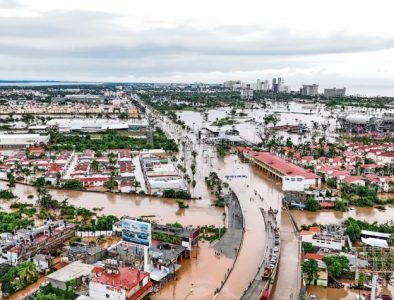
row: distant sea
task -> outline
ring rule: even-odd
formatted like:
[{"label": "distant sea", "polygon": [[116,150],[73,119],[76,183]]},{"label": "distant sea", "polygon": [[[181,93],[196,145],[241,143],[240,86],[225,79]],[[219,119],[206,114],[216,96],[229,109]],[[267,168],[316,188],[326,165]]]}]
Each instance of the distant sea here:
[{"label": "distant sea", "polygon": [[45,86],[64,85],[98,85],[103,83],[95,82],[78,82],[58,81],[0,81],[0,86],[18,86],[22,87],[35,86]]}]

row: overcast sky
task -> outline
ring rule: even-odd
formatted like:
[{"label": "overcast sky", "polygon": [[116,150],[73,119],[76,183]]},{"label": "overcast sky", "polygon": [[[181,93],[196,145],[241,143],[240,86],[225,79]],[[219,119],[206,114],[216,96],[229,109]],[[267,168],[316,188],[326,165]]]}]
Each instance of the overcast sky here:
[{"label": "overcast sky", "polygon": [[268,79],[274,76],[282,76],[294,90],[304,83],[318,83],[322,88],[347,86],[351,92],[363,94],[394,94],[394,5],[392,0],[367,1],[363,0],[333,0],[327,1],[305,0],[257,1],[251,0],[235,1],[207,0],[141,0],[0,0],[0,79],[70,80],[92,81],[159,82],[222,82],[231,78],[253,83],[257,78]]}]

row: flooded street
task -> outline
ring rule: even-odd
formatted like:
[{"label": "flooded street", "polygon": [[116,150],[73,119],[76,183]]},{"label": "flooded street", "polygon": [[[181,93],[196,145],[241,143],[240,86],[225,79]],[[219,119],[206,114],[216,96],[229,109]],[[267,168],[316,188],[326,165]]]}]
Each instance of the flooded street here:
[{"label": "flooded street", "polygon": [[199,250],[193,251],[192,260],[186,260],[182,263],[182,267],[177,274],[178,280],[169,282],[156,294],[151,298],[156,299],[207,299],[212,299],[214,295],[214,290],[219,287],[220,281],[224,280],[224,275],[232,263],[232,260],[227,258],[224,256],[216,256],[214,249],[210,246],[208,242],[200,242]]},{"label": "flooded street", "polygon": [[[229,155],[224,158],[218,158],[215,147],[197,142],[195,134],[182,131],[179,126],[165,119],[161,122],[160,127],[171,135],[179,144],[180,150],[177,155],[178,163],[183,165],[191,179],[197,180],[195,188],[190,188],[191,194],[198,199],[187,201],[189,208],[180,210],[175,199],[166,199],[150,196],[59,190],[54,189],[49,191],[59,202],[66,198],[70,204],[89,209],[100,208],[99,214],[138,217],[147,216],[162,224],[178,222],[184,225],[200,226],[205,225],[225,226],[228,220],[225,209],[213,206],[214,195],[208,189],[204,179],[212,172],[217,172],[220,178],[227,183],[238,197],[245,222],[245,230],[241,246],[234,267],[217,298],[225,300],[239,299],[254,277],[263,259],[266,243],[265,223],[260,208],[266,210],[270,208],[279,210],[277,218],[280,228],[282,245],[280,260],[275,282],[273,286],[270,299],[280,300],[293,299],[298,294],[300,279],[300,246],[291,221],[287,212],[282,210],[282,192],[279,183],[267,177],[247,163],[242,163],[237,155]],[[212,299],[215,291],[225,279],[226,274],[233,264],[233,259],[216,255],[212,244],[201,241],[198,249],[194,249],[192,259],[183,261],[182,267],[177,274],[177,280],[168,282],[152,299]],[[316,117],[320,106],[304,106],[298,103],[290,103],[290,112],[286,106],[276,104],[269,110],[258,109],[245,111],[249,117],[238,118],[235,127],[245,139],[256,143],[260,124],[246,120],[253,118],[259,123],[265,114],[274,111],[281,112],[281,124],[311,123],[314,121],[329,122],[331,130],[335,130],[335,123],[329,117],[330,111],[325,111],[318,121]],[[394,205],[384,211],[368,208],[356,208],[344,213],[333,211],[310,212],[293,210],[291,213],[298,225],[316,222],[323,224],[337,222],[351,216],[370,221],[390,221],[394,212]],[[229,109],[216,109],[208,112],[208,121],[204,121],[202,113],[187,111],[178,113],[182,120],[195,130],[211,126],[212,121],[229,116]],[[19,198],[19,202],[36,203],[36,188],[18,183],[13,191]],[[333,298],[318,294],[328,290],[317,289],[310,291],[328,299],[347,299],[347,290],[333,290]],[[3,210],[8,210],[8,204],[3,200],[0,204]],[[196,173],[192,174],[190,167],[194,163],[196,167]],[[139,168],[136,173],[140,179],[144,176]],[[0,188],[6,189],[6,182],[0,182]],[[196,151],[197,155],[194,159],[191,152]],[[291,138],[301,139],[297,134]],[[29,199],[28,195],[34,195],[34,199]],[[224,126],[223,129],[232,128]]]},{"label": "flooded street", "polygon": [[362,220],[369,222],[376,222],[380,223],[389,222],[393,221],[394,217],[394,205],[387,205],[385,210],[380,210],[375,208],[367,207],[351,207],[348,212],[343,212],[332,210],[323,210],[315,212],[295,210],[291,210],[291,214],[298,226],[305,224],[309,225],[314,223],[321,224],[329,224],[341,222],[350,217],[357,219]]},{"label": "flooded street", "polygon": [[[256,143],[260,141],[259,133],[261,129],[264,116],[270,114],[275,113],[279,114],[280,118],[278,125],[293,125],[304,124],[311,128],[313,122],[317,122],[328,125],[327,136],[328,140],[334,140],[336,136],[335,130],[337,125],[335,119],[331,117],[332,112],[326,109],[321,105],[307,104],[292,102],[287,104],[278,102],[269,102],[269,108],[263,109],[264,108],[244,109],[241,111],[248,115],[242,117],[231,115],[231,108],[213,109],[207,111],[207,120],[205,120],[200,112],[188,111],[183,111],[176,113],[190,128],[195,129],[208,128],[218,130],[219,127],[211,125],[215,120],[227,117],[235,120],[234,128],[240,132],[240,136],[249,142]],[[304,140],[304,136],[293,134],[289,134],[286,132],[279,132],[284,139],[290,137],[294,143],[298,143]],[[220,126],[220,130],[226,130],[231,129],[233,125]],[[339,111],[333,111],[334,114]]]},{"label": "flooded street", "polygon": [[281,252],[278,271],[276,280],[272,290],[272,295],[271,299],[285,300],[290,299],[296,299],[299,290],[301,278],[300,262],[301,254],[299,241],[295,233],[290,219],[286,212],[282,210],[280,226],[281,240]]}]

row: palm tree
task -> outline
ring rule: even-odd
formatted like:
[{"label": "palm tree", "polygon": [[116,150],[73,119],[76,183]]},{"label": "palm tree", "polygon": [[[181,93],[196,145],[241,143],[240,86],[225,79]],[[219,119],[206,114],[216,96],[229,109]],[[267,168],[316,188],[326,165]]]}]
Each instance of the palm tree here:
[{"label": "palm tree", "polygon": [[14,187],[15,187],[16,180],[14,174],[12,172],[8,172],[7,175],[8,184],[7,185],[10,189],[10,190]]},{"label": "palm tree", "polygon": [[136,191],[138,186],[139,188],[141,185],[139,181],[135,180],[134,180],[132,184],[132,185],[134,189],[134,191]]},{"label": "palm tree", "polygon": [[105,186],[111,191],[114,188],[118,186],[118,182],[115,179],[116,175],[114,171],[112,171],[109,180],[105,182]]},{"label": "palm tree", "polygon": [[29,261],[24,261],[18,266],[17,273],[21,281],[26,283],[30,283],[34,281],[37,277],[37,270],[35,264]]},{"label": "palm tree", "polygon": [[90,166],[92,172],[97,172],[99,168],[99,164],[97,160],[93,160]]},{"label": "palm tree", "polygon": [[23,167],[22,172],[25,176],[26,178],[26,182],[28,182],[28,179],[29,177],[32,173],[30,169],[28,168],[24,168]]},{"label": "palm tree", "polygon": [[50,136],[50,141],[52,144],[56,144],[58,140],[59,136],[59,130],[58,126],[54,125],[56,126],[51,126],[48,131],[48,132]]}]

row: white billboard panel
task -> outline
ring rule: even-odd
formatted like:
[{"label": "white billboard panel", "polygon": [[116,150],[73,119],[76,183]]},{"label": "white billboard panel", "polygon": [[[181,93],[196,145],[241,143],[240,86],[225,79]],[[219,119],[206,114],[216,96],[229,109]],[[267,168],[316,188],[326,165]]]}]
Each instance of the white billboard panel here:
[{"label": "white billboard panel", "polygon": [[150,246],[151,244],[151,225],[150,223],[138,221],[130,219],[123,219],[122,222],[122,240],[124,241],[133,243],[145,246]]}]

